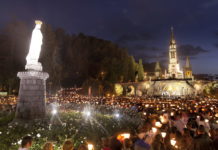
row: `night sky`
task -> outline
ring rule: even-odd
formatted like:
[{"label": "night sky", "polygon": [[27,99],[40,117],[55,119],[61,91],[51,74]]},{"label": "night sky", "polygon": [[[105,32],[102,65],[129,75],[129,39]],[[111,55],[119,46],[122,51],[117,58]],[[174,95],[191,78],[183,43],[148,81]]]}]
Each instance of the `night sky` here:
[{"label": "night sky", "polygon": [[15,18],[27,22],[29,25],[34,26],[34,20],[39,19],[55,27],[60,27],[64,29],[69,33],[76,34],[81,32],[85,34],[112,41],[123,47],[128,47],[129,53],[137,58],[141,58],[145,61],[149,61],[150,62],[158,60],[162,62],[166,62],[170,35],[170,26],[174,27],[176,41],[179,48],[178,48],[181,65],[183,65],[185,56],[189,55],[191,57],[191,61],[194,73],[218,73],[218,16],[218,0],[0,0],[0,28]]}]

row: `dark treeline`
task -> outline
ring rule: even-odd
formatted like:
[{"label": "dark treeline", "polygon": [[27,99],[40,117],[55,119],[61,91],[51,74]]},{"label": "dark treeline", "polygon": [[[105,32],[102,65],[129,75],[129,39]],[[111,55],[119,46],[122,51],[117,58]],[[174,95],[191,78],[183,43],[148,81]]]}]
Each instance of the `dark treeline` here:
[{"label": "dark treeline", "polygon": [[[61,87],[69,87],[76,86],[78,87],[90,84],[101,84],[110,89],[113,83],[135,81],[137,76],[138,81],[143,81],[144,71],[141,59],[138,64],[136,63],[134,57],[129,55],[125,48],[121,48],[112,42],[85,35],[81,33],[77,35],[70,35],[60,28],[55,29],[44,23],[42,27],[43,41],[42,49],[39,61],[43,64],[43,71],[48,72],[50,76],[47,81],[49,90],[55,91]],[[32,29],[25,24],[27,23],[20,21],[13,21],[5,26],[0,33],[0,65],[1,69],[0,76],[0,83],[1,91],[7,91],[11,93],[13,89],[18,89],[19,85],[19,80],[17,77],[17,71],[23,71],[26,63],[26,56],[28,52]]]}]

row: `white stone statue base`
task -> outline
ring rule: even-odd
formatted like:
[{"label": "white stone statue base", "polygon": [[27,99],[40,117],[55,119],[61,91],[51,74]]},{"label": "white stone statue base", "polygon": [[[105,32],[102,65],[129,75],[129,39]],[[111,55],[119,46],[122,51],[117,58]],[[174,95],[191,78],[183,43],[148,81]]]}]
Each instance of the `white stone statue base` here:
[{"label": "white stone statue base", "polygon": [[20,84],[19,94],[18,99],[16,111],[16,119],[26,120],[39,119],[44,118],[46,113],[45,108],[46,88],[46,80],[49,76],[48,73],[39,71],[34,71],[28,70],[30,71],[18,72],[17,76],[21,79]]}]

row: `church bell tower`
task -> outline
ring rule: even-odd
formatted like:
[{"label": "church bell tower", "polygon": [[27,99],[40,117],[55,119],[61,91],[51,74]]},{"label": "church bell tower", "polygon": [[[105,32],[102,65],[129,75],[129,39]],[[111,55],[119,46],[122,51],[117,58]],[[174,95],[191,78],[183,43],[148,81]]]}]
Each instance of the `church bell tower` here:
[{"label": "church bell tower", "polygon": [[176,42],[174,36],[174,31],[172,26],[171,28],[171,35],[169,49],[169,64],[168,69],[169,77],[172,78],[183,78],[183,73],[184,72],[180,71],[180,66],[178,61],[177,52]]},{"label": "church bell tower", "polygon": [[192,67],[191,66],[189,57],[186,57],[186,64],[184,68],[184,78],[188,79],[192,79],[193,78],[192,71]]},{"label": "church bell tower", "polygon": [[161,76],[161,69],[159,61],[157,61],[155,65],[155,76],[158,80]]}]

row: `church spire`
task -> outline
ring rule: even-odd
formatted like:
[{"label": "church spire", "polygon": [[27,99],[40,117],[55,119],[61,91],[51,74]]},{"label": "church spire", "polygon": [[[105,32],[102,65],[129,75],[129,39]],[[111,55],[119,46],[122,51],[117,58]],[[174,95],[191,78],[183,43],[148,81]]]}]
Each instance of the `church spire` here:
[{"label": "church spire", "polygon": [[186,59],[186,66],[184,67],[188,68],[191,68],[189,56],[187,56]]},{"label": "church spire", "polygon": [[171,32],[170,45],[175,44],[174,32],[174,28],[172,26],[171,28]]},{"label": "church spire", "polygon": [[168,67],[169,77],[172,78],[183,78],[183,74],[181,70],[180,71],[180,66],[177,55],[177,51],[176,46],[177,48],[174,36],[174,31],[172,26],[171,28],[171,35],[170,39],[169,52],[169,63]]},{"label": "church spire", "polygon": [[161,76],[161,68],[159,62],[160,61],[157,61],[155,67],[155,75],[158,80]]},{"label": "church spire", "polygon": [[161,69],[159,62],[160,61],[157,61],[155,67],[155,72],[162,70]]}]

